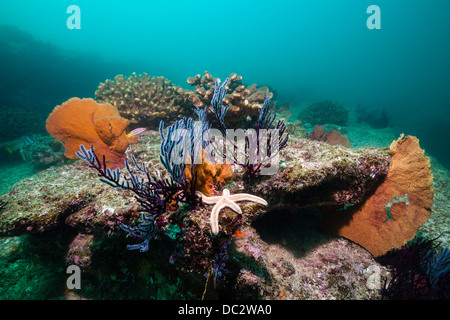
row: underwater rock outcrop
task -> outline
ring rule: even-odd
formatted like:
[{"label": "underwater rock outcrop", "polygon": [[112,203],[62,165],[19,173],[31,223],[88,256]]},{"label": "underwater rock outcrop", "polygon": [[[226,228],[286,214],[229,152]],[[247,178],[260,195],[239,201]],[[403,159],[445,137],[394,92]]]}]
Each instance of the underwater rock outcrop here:
[{"label": "underwater rock outcrop", "polygon": [[[232,194],[246,192],[262,197],[269,202],[270,210],[286,207],[292,208],[329,206],[342,207],[361,202],[368,193],[376,188],[387,172],[390,160],[387,150],[371,148],[351,150],[338,146],[331,146],[323,142],[292,138],[289,148],[281,150],[281,158],[285,159],[276,175],[266,177],[251,185],[247,185],[239,176],[241,168],[233,165],[233,181],[227,186]],[[107,229],[118,231],[120,223],[132,222],[133,218],[139,219],[139,205],[130,190],[118,190],[98,180],[95,171],[89,169],[83,160],[74,163],[44,171],[31,178],[22,180],[14,185],[9,193],[8,198],[11,204],[0,216],[0,234],[15,235],[27,232],[40,232],[51,229],[61,223],[66,223],[82,230]],[[165,171],[159,160],[159,135],[151,131],[142,137],[138,143],[130,145],[130,152],[134,154],[139,161],[145,161],[152,170]],[[259,215],[264,214],[267,210],[261,208],[254,212],[255,204],[247,203],[242,206],[243,216],[231,223],[237,214],[226,208],[220,218],[221,229],[226,234],[232,235],[241,225],[250,223]],[[198,227],[204,224],[204,235],[210,234],[208,207],[202,205],[184,217]],[[218,175],[228,181],[228,173]]]},{"label": "underwater rock outcrop", "polygon": [[[226,186],[232,194],[247,192],[263,198],[269,203],[268,207],[249,202],[241,202],[242,215],[224,207],[219,217],[220,233],[212,236],[209,218],[212,206],[202,204],[191,210],[181,207],[158,218],[156,239],[150,242],[150,255],[155,255],[154,263],[161,265],[167,264],[181,266],[178,276],[200,282],[205,281],[203,275],[216,265],[218,241],[233,241],[231,267],[237,276],[230,285],[245,298],[263,296],[269,299],[329,298],[338,296],[347,299],[377,297],[376,291],[367,291],[364,285],[366,276],[362,271],[376,263],[366,250],[344,239],[334,238],[331,242],[321,241],[297,256],[279,243],[270,243],[257,234],[264,228],[271,229],[272,223],[264,227],[264,218],[288,211],[293,213],[278,219],[293,219],[298,221],[284,221],[288,224],[302,225],[303,208],[317,208],[333,210],[339,215],[347,215],[352,208],[371,200],[370,193],[376,194],[389,175],[388,171],[410,174],[408,166],[396,167],[397,159],[420,158],[424,155],[416,151],[414,139],[408,138],[391,146],[392,160],[388,149],[366,148],[355,150],[302,138],[291,137],[288,147],[280,151],[281,162],[279,172],[272,176],[263,177],[249,185],[240,176],[242,168],[233,165],[233,180]],[[67,253],[66,263],[79,265],[97,274],[103,273],[96,257],[100,254],[114,255],[117,249],[99,249],[103,247],[111,248],[110,241],[114,241],[114,247],[134,242],[120,228],[120,224],[139,225],[140,207],[131,190],[121,190],[102,183],[84,160],[45,171],[16,183],[7,195],[8,204],[0,215],[0,235],[41,234],[47,231],[63,230],[61,226],[68,227],[78,234]],[[151,131],[134,144],[130,145],[130,151],[140,161],[145,161],[149,169],[164,171],[159,159],[160,135]],[[408,215],[397,218],[409,206],[396,203],[391,206],[392,218],[404,221],[403,226],[407,226]],[[416,192],[428,190],[420,188],[408,191],[408,201],[415,203],[422,198]],[[320,269],[324,276],[319,277],[307,268]],[[309,241],[306,234],[300,236],[312,246],[313,240]],[[417,184],[427,184],[429,176]],[[219,190],[210,189],[214,195],[221,194]],[[336,255],[336,245],[342,253]],[[87,250],[79,251],[80,244]],[[423,211],[418,206],[414,212]],[[396,227],[389,232],[396,233]],[[302,287],[296,289],[295,283]],[[225,270],[218,270],[225,275]]]},{"label": "underwater rock outcrop", "polygon": [[175,85],[169,80],[162,77],[149,76],[145,73],[141,75],[134,73],[130,77],[125,77],[122,75],[118,75],[112,80],[109,79],[99,85],[95,93],[96,100],[102,103],[109,103],[118,109],[120,115],[131,121],[132,126],[137,126],[146,127],[150,129],[157,129],[161,119],[166,123],[171,123],[185,116],[191,116],[193,113],[193,107],[189,100],[189,96],[187,90]]},{"label": "underwater rock outcrop", "polygon": [[125,159],[125,152],[129,144],[137,141],[136,137],[127,135],[125,131],[130,121],[120,116],[118,110],[109,104],[100,104],[91,98],[81,99],[74,97],[60,105],[56,106],[47,119],[46,124],[46,128],[50,135],[63,142],[66,151],[65,156],[70,159],[79,159],[74,153],[79,149],[80,143],[89,146],[93,145],[100,157],[105,156],[107,164],[113,168],[123,168]]}]

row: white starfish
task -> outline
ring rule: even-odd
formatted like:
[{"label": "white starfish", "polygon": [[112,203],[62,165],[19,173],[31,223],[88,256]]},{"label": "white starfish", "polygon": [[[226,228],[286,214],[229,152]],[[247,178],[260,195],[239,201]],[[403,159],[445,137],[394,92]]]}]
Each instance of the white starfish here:
[{"label": "white starfish", "polygon": [[234,202],[241,201],[250,201],[265,205],[269,204],[262,198],[252,195],[243,193],[231,195],[229,189],[223,189],[222,196],[215,196],[209,197],[205,195],[198,191],[196,193],[200,195],[203,203],[210,204],[214,204],[211,214],[210,221],[213,234],[217,234],[219,231],[219,223],[218,221],[219,213],[223,208],[228,207],[237,213],[242,214],[242,209]]}]

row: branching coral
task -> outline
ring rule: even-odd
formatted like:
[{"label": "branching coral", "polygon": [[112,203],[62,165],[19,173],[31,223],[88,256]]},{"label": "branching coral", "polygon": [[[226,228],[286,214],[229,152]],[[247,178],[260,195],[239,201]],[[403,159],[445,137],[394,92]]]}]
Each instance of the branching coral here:
[{"label": "branching coral", "polygon": [[[270,93],[268,87],[259,87],[255,84],[246,87],[242,80],[242,76],[233,73],[229,75],[227,89],[222,99],[223,105],[227,107],[228,111],[226,122],[227,127],[232,128],[248,128],[256,121],[259,115],[259,111],[262,107],[264,102],[267,97],[273,98],[273,93]],[[205,71],[203,77],[199,74],[194,77],[189,77],[187,83],[196,89],[192,92],[188,92],[190,101],[197,107],[208,106],[213,97],[216,90],[217,78],[215,78],[207,71]]]},{"label": "branching coral", "polygon": [[129,144],[137,141],[135,137],[127,135],[125,131],[130,121],[120,116],[117,109],[109,104],[99,104],[92,99],[80,99],[75,97],[70,99],[62,104],[55,107],[53,111],[46,120],[46,128],[50,135],[63,142],[66,151],[65,156],[70,159],[77,159],[76,152],[81,144],[90,145],[94,146],[98,155],[101,156],[105,155],[107,165],[114,168],[123,168],[125,158],[124,154]]},{"label": "branching coral", "polygon": [[341,104],[334,102],[330,100],[326,100],[326,101],[314,103],[308,106],[299,113],[298,118],[300,120],[304,123],[309,123],[313,125],[335,124],[340,125],[346,125],[348,118],[348,110]]},{"label": "branching coral", "polygon": [[168,80],[163,77],[151,77],[145,73],[139,76],[134,73],[130,76],[125,78],[123,75],[117,75],[114,80],[107,80],[99,85],[95,93],[96,101],[110,103],[119,110],[120,115],[130,120],[133,125],[136,123],[140,126],[144,126],[153,129],[158,128],[159,121],[163,120],[171,123],[179,119],[192,113],[192,105],[189,100],[189,96],[186,90],[173,84]]},{"label": "branching coral", "polygon": [[[323,225],[328,232],[345,237],[363,246],[375,256],[380,256],[392,249],[401,247],[415,236],[419,227],[430,217],[433,200],[432,174],[430,168],[430,160],[424,155],[424,151],[419,147],[419,140],[415,137],[409,136],[405,138],[401,137],[390,145],[392,159],[387,176],[377,189],[362,206],[350,208],[343,212],[335,212],[326,219]],[[405,197],[409,201],[404,201]]]}]

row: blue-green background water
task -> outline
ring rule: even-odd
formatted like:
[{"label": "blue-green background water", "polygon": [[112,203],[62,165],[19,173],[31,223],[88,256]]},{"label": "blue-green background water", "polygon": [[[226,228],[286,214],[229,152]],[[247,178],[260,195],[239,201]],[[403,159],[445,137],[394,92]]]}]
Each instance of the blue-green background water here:
[{"label": "blue-green background water", "polygon": [[[128,75],[133,72],[164,76],[176,84],[188,88],[186,78],[208,70],[216,77],[224,78],[234,72],[243,76],[246,84],[268,85],[277,92],[279,100],[291,103],[294,107],[300,103],[330,99],[352,106],[360,105],[369,110],[385,109],[396,132],[418,136],[423,147],[450,168],[450,151],[448,147],[450,122],[450,2],[443,0],[421,1],[378,0],[216,1],[122,1],[50,0],[42,1],[6,0],[0,2],[0,24],[14,25],[30,34],[41,44],[29,52],[13,56],[0,56],[0,108],[12,108],[18,105],[29,109],[33,108],[45,115],[50,113],[54,106],[73,96],[92,97],[98,84],[118,74]],[[381,30],[370,30],[366,27],[367,7],[374,4],[381,8]],[[66,25],[68,6],[75,4],[81,8],[81,30],[69,30]],[[64,59],[54,52],[64,53]]]}]

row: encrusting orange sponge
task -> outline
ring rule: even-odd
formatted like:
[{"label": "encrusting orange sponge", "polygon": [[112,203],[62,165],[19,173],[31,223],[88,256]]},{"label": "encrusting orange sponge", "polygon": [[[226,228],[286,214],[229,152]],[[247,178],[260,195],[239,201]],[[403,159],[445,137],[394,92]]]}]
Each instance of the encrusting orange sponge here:
[{"label": "encrusting orange sponge", "polygon": [[[213,163],[208,157],[206,151],[202,148],[202,162],[199,164],[195,164],[193,170],[196,175],[196,183],[195,190],[201,192],[207,196],[211,196],[216,188],[220,188],[227,184],[231,181],[232,175],[232,171],[231,164],[226,163],[220,164]],[[186,180],[191,182],[192,176],[191,169],[191,165],[187,164],[185,170]]]},{"label": "encrusting orange sponge", "polygon": [[55,107],[53,111],[46,120],[46,128],[50,135],[63,142],[66,151],[65,156],[70,159],[78,159],[75,152],[79,150],[81,143],[88,149],[92,144],[100,161],[105,154],[106,165],[112,169],[124,167],[124,162],[126,158],[124,153],[129,144],[137,142],[137,137],[132,135],[127,135],[125,129],[129,126],[130,121],[120,116],[118,109],[109,104],[100,104],[90,98],[81,99],[74,97]]}]

